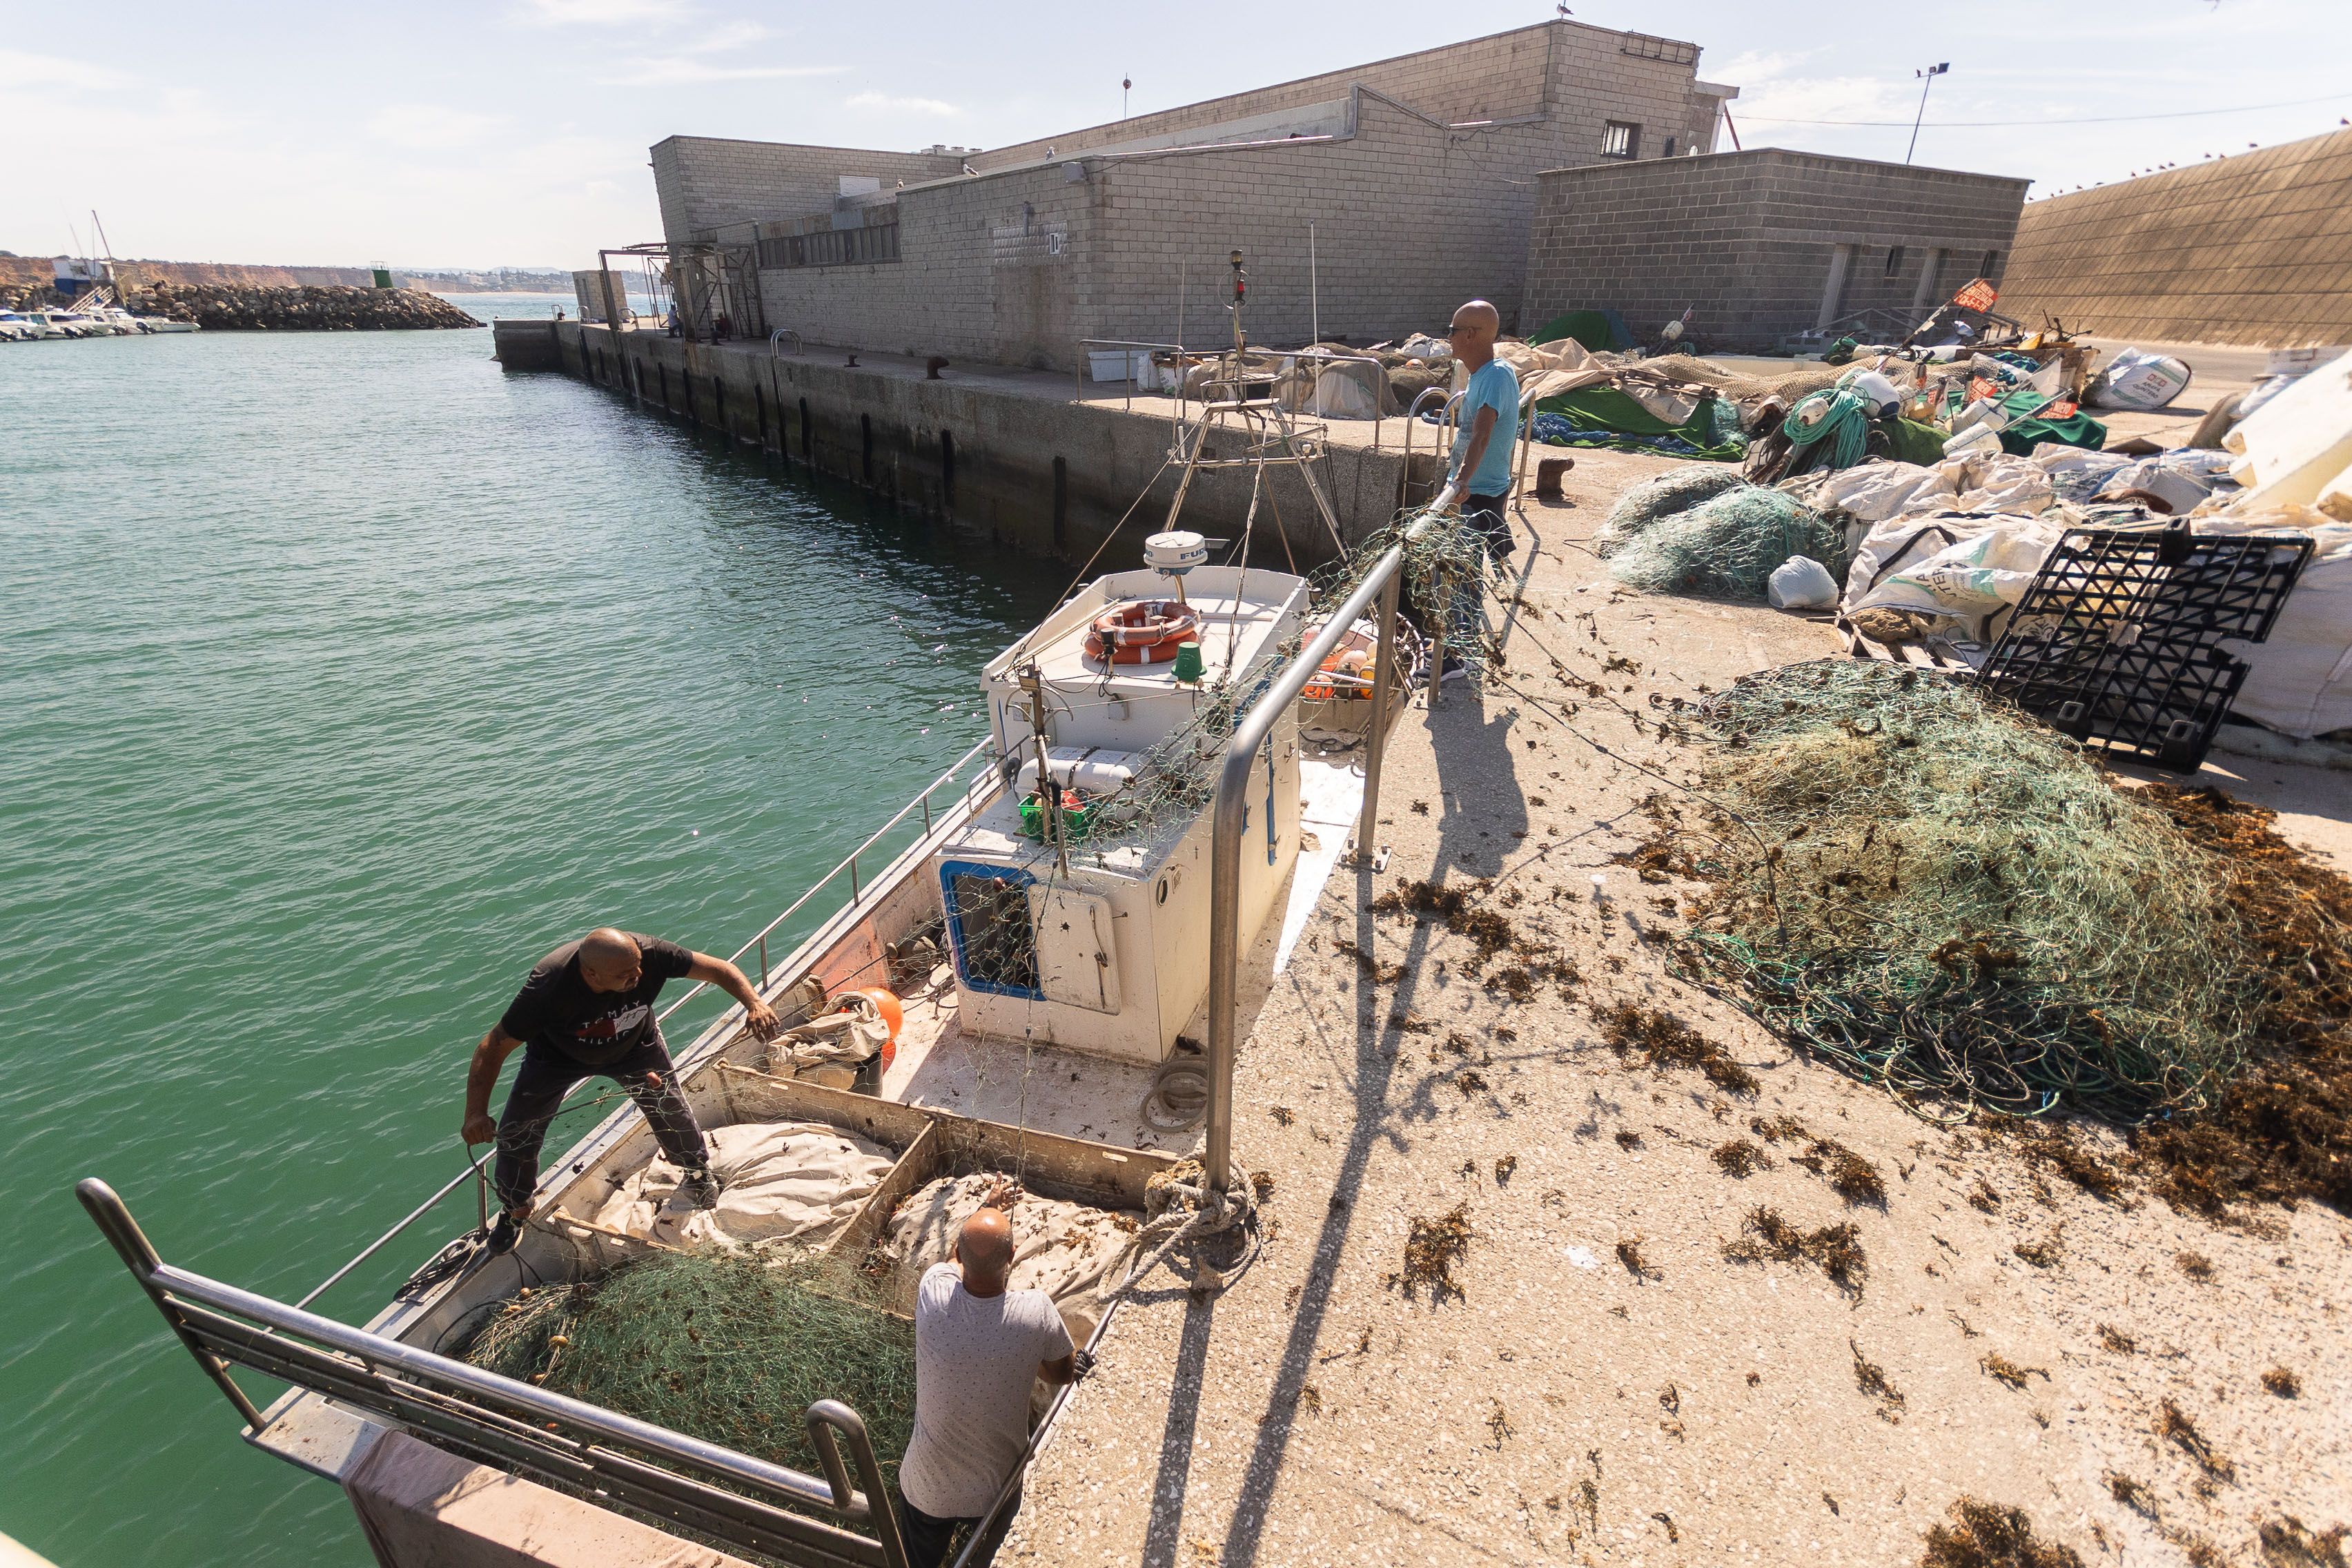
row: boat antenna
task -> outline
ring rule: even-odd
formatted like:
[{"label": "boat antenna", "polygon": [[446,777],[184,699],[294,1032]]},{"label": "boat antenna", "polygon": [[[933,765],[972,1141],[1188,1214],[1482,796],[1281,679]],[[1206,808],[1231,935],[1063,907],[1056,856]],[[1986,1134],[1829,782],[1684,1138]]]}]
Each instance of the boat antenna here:
[{"label": "boat antenna", "polygon": [[1030,718],[1036,752],[1040,824],[1045,841],[1055,848],[1061,880],[1066,884],[1069,879],[1068,857],[1060,817],[1060,790],[1050,771],[1050,755],[1046,731],[1045,689],[1039,666],[1033,660],[1022,668],[1019,685],[1030,700]]}]

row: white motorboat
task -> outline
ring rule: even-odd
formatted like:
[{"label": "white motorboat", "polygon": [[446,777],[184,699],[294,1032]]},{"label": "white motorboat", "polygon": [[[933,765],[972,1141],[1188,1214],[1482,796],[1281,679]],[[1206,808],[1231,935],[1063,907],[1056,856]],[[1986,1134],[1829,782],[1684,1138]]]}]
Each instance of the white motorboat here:
[{"label": "white motorboat", "polygon": [[150,333],[164,334],[194,332],[201,330],[200,323],[158,316],[142,316],[135,318],[143,329]]},{"label": "white motorboat", "polygon": [[21,312],[0,309],[0,341],[14,342],[31,341],[35,335],[30,322]]}]

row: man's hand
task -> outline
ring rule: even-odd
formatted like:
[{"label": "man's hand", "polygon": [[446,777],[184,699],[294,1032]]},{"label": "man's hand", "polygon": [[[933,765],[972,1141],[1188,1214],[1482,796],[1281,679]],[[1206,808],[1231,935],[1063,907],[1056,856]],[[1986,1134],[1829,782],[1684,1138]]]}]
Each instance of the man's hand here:
[{"label": "man's hand", "polygon": [[497,1122],[485,1111],[469,1112],[465,1118],[462,1128],[462,1137],[467,1145],[495,1142],[497,1134]]},{"label": "man's hand", "polygon": [[1083,1381],[1095,1370],[1096,1359],[1090,1351],[1082,1347],[1074,1352],[1072,1382]]},{"label": "man's hand", "polygon": [[772,1007],[755,996],[745,1005],[745,1017],[746,1026],[754,1037],[764,1041],[772,1038],[782,1030],[781,1020]]}]

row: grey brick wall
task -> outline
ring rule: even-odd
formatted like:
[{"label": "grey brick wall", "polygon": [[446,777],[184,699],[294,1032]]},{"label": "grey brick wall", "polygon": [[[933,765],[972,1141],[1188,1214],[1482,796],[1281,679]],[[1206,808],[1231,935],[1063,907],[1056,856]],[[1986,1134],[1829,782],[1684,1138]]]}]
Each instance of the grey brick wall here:
[{"label": "grey brick wall", "polygon": [[717,229],[802,216],[831,208],[843,174],[876,176],[887,189],[899,182],[930,181],[960,174],[963,159],[954,154],[912,153],[673,135],[649,150],[666,238],[673,241],[709,237]]},{"label": "grey brick wall", "polygon": [[1990,251],[1997,283],[2015,236],[2027,180],[1768,149],[1688,158],[1559,169],[1541,174],[1527,266],[1526,324],[1531,330],[1562,310],[1615,307],[1643,338],[1695,305],[1694,333],[1722,347],[1762,346],[1816,322],[1837,245],[1853,246],[1841,310],[1908,309],[1928,268],[1936,267],[1930,294],[1943,298],[1976,274]]}]

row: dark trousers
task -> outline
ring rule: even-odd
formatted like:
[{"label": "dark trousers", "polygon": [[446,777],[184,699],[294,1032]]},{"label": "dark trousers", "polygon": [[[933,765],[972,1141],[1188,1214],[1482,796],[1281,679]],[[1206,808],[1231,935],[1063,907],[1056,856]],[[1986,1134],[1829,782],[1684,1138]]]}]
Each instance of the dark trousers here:
[{"label": "dark trousers", "polygon": [[[936,1518],[914,1507],[901,1496],[898,1499],[897,1518],[909,1568],[938,1568],[946,1563],[958,1531],[964,1526],[978,1527],[979,1520],[971,1518]],[[980,1546],[969,1558],[972,1568],[988,1568],[1021,1505],[1021,1494],[1018,1490],[998,1512]]]},{"label": "dark trousers", "polygon": [[608,1076],[626,1089],[646,1117],[666,1156],[687,1170],[705,1169],[709,1161],[708,1144],[682,1093],[665,1041],[656,1027],[646,1041],[610,1065],[591,1068],[551,1053],[527,1049],[500,1117],[492,1181],[503,1206],[510,1212],[529,1202],[536,1185],[541,1148],[548,1127],[566,1092],[589,1077]]},{"label": "dark trousers", "polygon": [[1465,497],[1461,503],[1460,510],[1464,521],[1485,536],[1490,557],[1497,563],[1514,549],[1515,542],[1504,510],[1507,497],[1501,494],[1487,496],[1473,494]]}]

